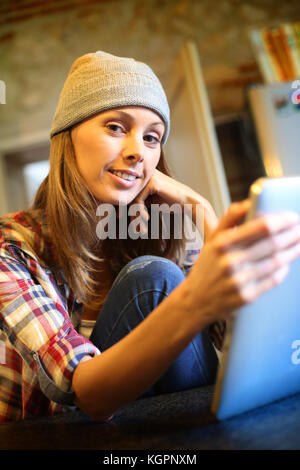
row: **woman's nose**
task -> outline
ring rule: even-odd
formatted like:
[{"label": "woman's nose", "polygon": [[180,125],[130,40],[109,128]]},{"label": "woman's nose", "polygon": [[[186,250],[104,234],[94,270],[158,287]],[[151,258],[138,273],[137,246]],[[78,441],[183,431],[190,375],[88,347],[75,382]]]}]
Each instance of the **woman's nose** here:
[{"label": "woman's nose", "polygon": [[122,154],[123,154],[123,158],[132,160],[132,161],[136,160],[137,161],[143,161],[143,142],[142,138],[136,135],[132,135],[127,137],[126,141],[124,142],[124,146]]}]

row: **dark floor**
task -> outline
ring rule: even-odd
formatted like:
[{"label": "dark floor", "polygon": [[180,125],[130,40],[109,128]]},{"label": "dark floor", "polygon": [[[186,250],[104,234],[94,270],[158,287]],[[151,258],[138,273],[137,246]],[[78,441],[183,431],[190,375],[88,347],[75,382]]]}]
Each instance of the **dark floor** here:
[{"label": "dark floor", "polygon": [[96,423],[77,409],[49,418],[35,418],[13,423],[0,424],[0,450],[104,450],[148,450],[153,449],[162,450],[207,449],[236,450],[261,449],[267,450],[300,449],[300,394],[291,397],[222,422],[216,422],[210,412],[210,405],[214,387],[203,388],[138,400],[120,410],[109,423]]}]

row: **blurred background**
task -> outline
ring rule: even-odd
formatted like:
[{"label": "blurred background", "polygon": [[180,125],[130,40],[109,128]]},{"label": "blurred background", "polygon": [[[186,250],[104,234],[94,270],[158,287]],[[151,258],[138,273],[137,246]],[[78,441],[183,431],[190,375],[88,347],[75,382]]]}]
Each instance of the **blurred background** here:
[{"label": "blurred background", "polygon": [[[101,50],[120,56],[133,57],[149,64],[162,81],[168,96],[172,113],[170,140],[166,149],[166,156],[175,177],[187,183],[210,200],[219,215],[231,201],[240,200],[247,196],[250,184],[259,176],[297,173],[300,157],[295,140],[300,135],[299,100],[290,98],[300,76],[297,57],[300,42],[296,26],[300,19],[300,0],[213,0],[0,0],[0,7],[0,147],[0,215],[27,208],[31,203],[36,189],[48,172],[49,132],[60,91],[73,61],[82,54]],[[278,31],[286,33],[279,44]],[[291,30],[294,37],[286,37]]]}]

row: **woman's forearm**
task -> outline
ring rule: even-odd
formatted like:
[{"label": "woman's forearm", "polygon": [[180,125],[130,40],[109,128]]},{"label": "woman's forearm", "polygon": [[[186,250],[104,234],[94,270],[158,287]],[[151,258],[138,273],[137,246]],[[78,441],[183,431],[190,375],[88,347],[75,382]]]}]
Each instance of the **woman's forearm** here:
[{"label": "woman's forearm", "polygon": [[85,412],[92,417],[99,420],[105,420],[120,407],[143,394],[167,369],[193,338],[196,333],[207,325],[198,312],[199,319],[195,320],[195,313],[189,308],[187,286],[184,280],[148,317],[124,338],[113,346],[105,351],[101,355],[79,364],[75,370],[73,377],[73,386],[76,397],[75,403]]}]

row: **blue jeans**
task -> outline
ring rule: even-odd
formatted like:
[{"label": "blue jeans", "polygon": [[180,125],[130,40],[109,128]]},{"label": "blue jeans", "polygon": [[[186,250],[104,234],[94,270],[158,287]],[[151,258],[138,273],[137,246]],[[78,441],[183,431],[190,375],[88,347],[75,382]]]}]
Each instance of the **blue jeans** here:
[{"label": "blue jeans", "polygon": [[[93,343],[102,351],[110,347],[124,337],[150,314],[156,307],[185,277],[181,269],[174,263],[164,258],[150,255],[145,255],[132,260],[120,271],[111,288],[101,311],[90,338]],[[206,329],[198,334],[194,338],[157,382],[143,396],[153,395],[172,392],[212,384],[215,380],[218,363],[217,356]]]}]

